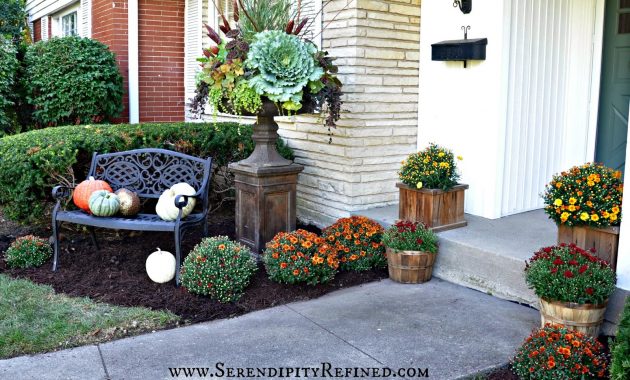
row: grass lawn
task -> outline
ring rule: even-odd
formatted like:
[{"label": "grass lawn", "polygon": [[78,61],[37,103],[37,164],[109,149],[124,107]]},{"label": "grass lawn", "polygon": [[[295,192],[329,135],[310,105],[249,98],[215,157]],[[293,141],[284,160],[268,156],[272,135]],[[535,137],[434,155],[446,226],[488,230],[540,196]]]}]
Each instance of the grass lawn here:
[{"label": "grass lawn", "polygon": [[0,358],[51,351],[64,348],[108,340],[165,326],[176,322],[179,318],[174,314],[137,307],[120,307],[94,302],[87,298],[73,298],[58,294],[50,287],[35,284],[27,280],[15,279],[0,274]]}]

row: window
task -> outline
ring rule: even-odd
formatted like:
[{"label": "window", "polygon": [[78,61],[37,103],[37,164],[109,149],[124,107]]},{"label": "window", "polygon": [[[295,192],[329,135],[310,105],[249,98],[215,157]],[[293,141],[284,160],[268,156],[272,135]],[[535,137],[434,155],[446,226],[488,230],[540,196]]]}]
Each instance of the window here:
[{"label": "window", "polygon": [[86,20],[81,19],[82,10],[80,7],[80,2],[77,2],[51,15],[51,19],[52,23],[51,28],[52,35],[49,37],[79,36],[82,32],[82,22]]},{"label": "window", "polygon": [[78,35],[77,20],[77,12],[75,11],[61,17],[61,36],[74,36]]}]

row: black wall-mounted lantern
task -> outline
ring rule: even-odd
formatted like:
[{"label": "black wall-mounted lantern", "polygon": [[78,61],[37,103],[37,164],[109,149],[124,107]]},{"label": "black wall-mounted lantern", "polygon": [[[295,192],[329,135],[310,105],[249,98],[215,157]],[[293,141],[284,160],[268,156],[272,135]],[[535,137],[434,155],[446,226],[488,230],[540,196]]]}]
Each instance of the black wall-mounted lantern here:
[{"label": "black wall-mounted lantern", "polygon": [[451,40],[439,42],[431,45],[432,47],[432,61],[463,61],[465,69],[467,66],[467,60],[486,60],[486,47],[488,42],[488,38],[470,39],[467,38],[467,32],[470,28],[470,26],[462,27],[464,31],[464,40]]},{"label": "black wall-mounted lantern", "polygon": [[461,11],[465,14],[467,14],[471,12],[472,6],[472,0],[454,0],[453,5],[453,7],[459,7]]}]

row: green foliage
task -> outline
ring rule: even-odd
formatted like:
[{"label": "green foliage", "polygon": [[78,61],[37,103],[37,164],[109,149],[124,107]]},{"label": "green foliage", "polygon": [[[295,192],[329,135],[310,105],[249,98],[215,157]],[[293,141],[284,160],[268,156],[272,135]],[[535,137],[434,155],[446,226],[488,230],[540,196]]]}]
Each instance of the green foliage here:
[{"label": "green foliage", "polygon": [[4,37],[15,42],[17,42],[22,39],[24,32],[27,27],[26,23],[27,17],[25,10],[25,0],[3,0],[0,3],[0,37]]},{"label": "green foliage", "polygon": [[47,240],[32,235],[28,235],[16,239],[7,250],[5,254],[5,259],[9,267],[14,268],[32,268],[42,266],[52,255],[52,249]]},{"label": "green foliage", "polygon": [[385,246],[395,250],[400,250],[421,251],[436,254],[438,251],[438,239],[435,233],[420,222],[398,221],[396,224],[387,229],[383,235],[382,241]]},{"label": "green foliage", "polygon": [[181,278],[182,284],[189,292],[202,295],[206,295],[223,303],[234,302],[240,299],[249,283],[251,277],[257,270],[257,264],[246,247],[231,241],[224,235],[205,239],[196,246],[185,259],[181,271]]},{"label": "green foliage", "polygon": [[385,254],[385,248],[382,242],[383,227],[376,222],[368,218],[361,216],[353,216],[349,218],[342,218],[338,220],[332,225],[322,231],[322,236],[334,249],[339,255],[341,268],[345,270],[363,271],[373,268],[382,268],[387,266],[387,260]]},{"label": "green foliage", "polygon": [[17,49],[15,45],[8,40],[0,36],[0,136],[11,133],[14,128],[15,122],[15,110],[14,112],[15,103],[13,99],[17,73],[19,68],[19,64],[17,56]]},{"label": "green foliage", "polygon": [[[48,128],[6,137],[0,139],[0,203],[7,218],[25,223],[37,221],[42,215],[46,205],[46,201],[50,201],[50,188],[59,182],[58,177],[67,177],[71,170],[75,173],[78,180],[82,180],[87,173],[93,151],[103,153],[143,148],[164,148],[200,157],[214,157],[215,173],[229,163],[245,158],[253,151],[252,126],[229,123],[215,124],[193,123],[162,124],[71,126]],[[293,158],[291,150],[279,141],[278,145],[281,155],[289,159]],[[230,181],[231,177],[225,179]]]},{"label": "green foliage", "polygon": [[314,285],[331,281],[337,272],[339,262],[336,251],[320,237],[313,233],[303,230],[298,230],[290,233],[280,232],[268,243],[263,256],[263,261],[270,279],[277,282],[290,284],[303,283]]},{"label": "green foliage", "polygon": [[0,273],[0,358],[54,351],[65,348],[105,341],[131,334],[154,330],[176,322],[180,318],[168,312],[157,311],[136,307],[121,307],[95,302],[87,298],[71,298],[61,294],[56,294],[51,287],[35,284],[25,279],[13,279]]},{"label": "green foliage", "polygon": [[294,0],[278,0],[274,1],[264,0],[242,0],[245,12],[241,10],[239,22],[239,26],[242,31],[246,41],[251,42],[258,31],[273,30],[284,30],[290,20],[295,18],[298,10],[297,5]]},{"label": "green foliage", "polygon": [[603,304],[615,290],[616,278],[615,273],[605,261],[574,245],[561,245],[541,249],[526,263],[525,274],[527,284],[535,291],[536,295],[549,301],[571,302],[581,304]]},{"label": "green foliage", "polygon": [[261,97],[254,89],[250,87],[248,81],[241,81],[236,87],[230,96],[230,100],[232,104],[232,107],[237,114],[249,113],[256,114],[262,107],[262,101]]},{"label": "green foliage", "polygon": [[618,332],[614,343],[611,348],[611,353],[610,380],[625,380],[630,379],[630,298],[627,298],[619,326]]},{"label": "green foliage", "polygon": [[33,118],[41,126],[51,126],[63,124],[98,123],[116,116],[122,111],[123,81],[113,53],[108,50],[107,46],[95,40],[76,37],[63,37],[39,42],[29,47],[25,57],[26,71],[26,84],[28,102],[34,107]]},{"label": "green foliage", "polygon": [[249,85],[262,95],[275,102],[283,102],[283,108],[290,110],[296,110],[300,108],[303,94],[303,89],[309,82],[319,80],[325,72],[314,59],[317,49],[314,44],[302,41],[299,37],[277,30],[271,30],[256,34],[245,63],[247,67],[258,71],[260,73],[249,79]]},{"label": "green foliage", "polygon": [[595,338],[561,326],[553,326],[549,325],[535,331],[529,336],[518,350],[512,362],[512,368],[521,380],[571,380],[575,379],[586,380],[602,378],[606,375],[606,356],[603,350],[603,346]]},{"label": "green foliage", "polygon": [[[421,151],[410,155],[403,163],[399,173],[399,177],[402,182],[410,187],[419,189],[423,188],[447,190],[456,185],[459,178],[456,168],[455,158],[452,151],[432,143],[428,147]],[[457,158],[461,161],[461,156]]]}]

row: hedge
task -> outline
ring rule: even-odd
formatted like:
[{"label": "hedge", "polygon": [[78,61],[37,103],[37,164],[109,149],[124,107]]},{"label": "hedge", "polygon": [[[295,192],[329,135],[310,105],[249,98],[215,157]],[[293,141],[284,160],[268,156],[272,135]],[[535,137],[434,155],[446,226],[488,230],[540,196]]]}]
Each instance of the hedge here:
[{"label": "hedge", "polygon": [[53,38],[47,41],[41,41],[28,47],[24,60],[26,68],[25,83],[28,102],[34,107],[33,119],[40,126],[51,126],[67,124],[99,123],[118,116],[123,109],[123,79],[119,71],[114,54],[101,42],[83,37],[72,37]]},{"label": "hedge", "polygon": [[610,376],[611,380],[625,380],[630,379],[630,296],[626,300],[626,301],[615,342],[611,348],[611,357]]},{"label": "hedge", "polygon": [[14,88],[19,64],[17,56],[17,49],[13,43],[0,35],[0,137],[13,131],[15,120],[15,113],[13,109],[15,105],[14,99]]},{"label": "hedge", "polygon": [[[249,155],[253,149],[252,126],[230,123],[207,124],[203,123],[173,123],[169,124],[104,125],[91,125],[56,127],[43,129],[5,137],[0,140],[0,203],[7,218],[24,223],[35,222],[41,218],[46,207],[46,202],[50,201],[50,189],[63,178],[71,178],[74,173],[77,182],[83,180],[87,174],[93,151],[103,153],[150,147],[168,149],[200,157],[212,156],[216,165],[215,170]],[[284,157],[293,159],[292,152],[279,140],[279,150]]]}]

